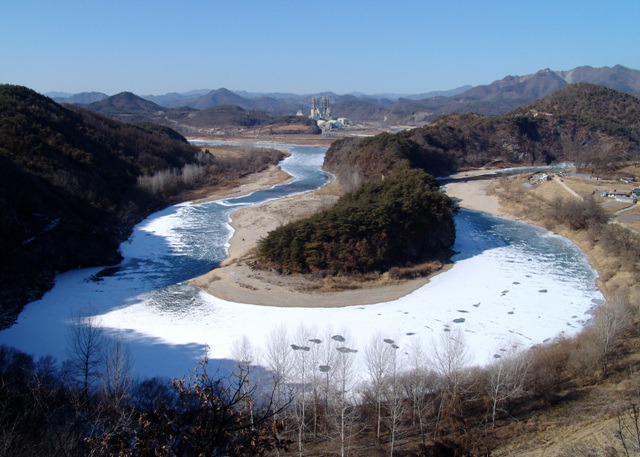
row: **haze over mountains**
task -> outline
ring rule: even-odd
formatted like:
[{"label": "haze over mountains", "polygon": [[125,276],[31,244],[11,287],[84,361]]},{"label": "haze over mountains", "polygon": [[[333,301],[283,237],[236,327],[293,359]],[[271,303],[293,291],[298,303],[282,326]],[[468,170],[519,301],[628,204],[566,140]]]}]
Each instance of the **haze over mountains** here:
[{"label": "haze over mountains", "polygon": [[[253,93],[240,91],[234,92],[224,88],[213,90],[200,89],[181,94],[177,93],[140,96],[128,93],[122,93],[111,97],[99,92],[83,93],[75,95],[52,93],[54,100],[61,103],[81,104],[104,115],[131,122],[143,120],[163,123],[175,127],[187,120],[186,125],[203,125],[203,121],[198,119],[199,113],[222,105],[234,105],[246,111],[259,111],[272,116],[294,115],[300,110],[308,114],[312,96],[329,97],[332,105],[332,112],[335,117],[345,117],[357,122],[371,122],[392,125],[419,125],[443,114],[473,112],[486,115],[500,115],[543,97],[573,83],[585,82],[600,85],[636,96],[640,95],[640,71],[617,65],[613,67],[596,68],[584,66],[565,71],[541,70],[533,74],[522,76],[508,76],[490,84],[473,87],[465,86],[448,91],[438,91],[419,94],[389,94],[367,95],[359,93],[340,95],[331,92],[303,95],[284,93]],[[215,117],[207,115],[207,119],[216,125]]]}]

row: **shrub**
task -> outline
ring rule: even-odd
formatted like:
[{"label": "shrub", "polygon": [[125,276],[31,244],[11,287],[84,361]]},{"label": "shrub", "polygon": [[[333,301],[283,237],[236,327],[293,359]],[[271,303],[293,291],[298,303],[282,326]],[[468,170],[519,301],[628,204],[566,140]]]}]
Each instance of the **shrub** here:
[{"label": "shrub", "polygon": [[582,201],[573,200],[565,202],[559,208],[561,220],[569,227],[573,230],[579,230],[588,228],[606,223],[607,219],[606,213],[592,197],[588,197]]}]

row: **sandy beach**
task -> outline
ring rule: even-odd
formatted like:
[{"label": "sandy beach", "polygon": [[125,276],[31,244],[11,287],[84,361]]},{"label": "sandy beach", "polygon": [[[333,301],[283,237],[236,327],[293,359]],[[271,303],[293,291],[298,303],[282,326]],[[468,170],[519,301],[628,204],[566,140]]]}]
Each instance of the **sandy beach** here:
[{"label": "sandy beach", "polygon": [[[329,205],[339,197],[341,191],[338,181],[334,182],[316,191],[242,209],[233,213],[231,223],[234,233],[229,242],[228,257],[220,267],[192,280],[191,284],[219,298],[233,302],[285,307],[299,306],[306,307],[338,307],[379,303],[397,299],[421,287],[429,281],[429,277],[402,281],[393,281],[383,276],[380,280],[357,289],[322,292],[316,281],[296,275],[281,275],[271,272],[252,269],[248,262],[255,252],[259,239],[280,225],[311,215]],[[491,180],[449,184],[448,193],[462,207],[502,215],[497,197],[485,193]],[[265,182],[273,182],[258,174],[238,192],[258,189]],[[217,194],[209,196],[209,200],[220,198]],[[447,265],[435,275],[451,267]]]},{"label": "sandy beach", "polygon": [[495,182],[495,178],[492,179],[464,182],[449,184],[446,188],[447,194],[455,201],[458,206],[465,208],[489,213],[503,217],[510,217],[507,213],[502,210],[497,196],[486,194],[489,187]]}]

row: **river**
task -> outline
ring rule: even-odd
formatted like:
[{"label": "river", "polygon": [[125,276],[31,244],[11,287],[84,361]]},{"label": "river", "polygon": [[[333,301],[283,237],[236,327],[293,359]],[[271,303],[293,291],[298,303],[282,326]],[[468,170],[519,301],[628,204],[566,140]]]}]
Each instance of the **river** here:
[{"label": "river", "polygon": [[264,348],[271,332],[280,326],[287,328],[292,336],[302,324],[319,338],[325,340],[327,334],[338,333],[346,336],[351,347],[362,348],[376,332],[405,346],[420,338],[426,342],[438,339],[443,333],[460,330],[468,348],[470,360],[475,363],[485,363],[512,345],[534,345],[562,334],[573,335],[585,324],[593,307],[604,300],[595,286],[596,274],[581,251],[568,240],[536,227],[474,211],[462,210],[456,217],[457,239],[455,245],[454,267],[432,279],[430,283],[410,294],[392,302],[341,308],[278,308],[226,302],[206,294],[186,284],[187,280],[208,271],[225,258],[231,230],[229,223],[230,213],[241,207],[317,188],[332,177],[320,169],[326,148],[280,145],[292,153],[280,166],[295,178],[290,184],[238,198],[195,204],[179,204],[154,214],[136,226],[132,235],[120,248],[124,259],[118,267],[75,270],[57,276],[55,286],[41,299],[27,305],[14,326],[0,333],[0,344],[8,344],[36,356],[52,355],[61,361],[67,358],[67,337],[70,318],[79,312],[92,315],[105,331],[119,333],[127,343],[136,375],[143,377],[159,376],[181,377],[193,369],[207,347],[211,358],[222,362],[230,358],[234,343],[246,335],[256,348]]}]

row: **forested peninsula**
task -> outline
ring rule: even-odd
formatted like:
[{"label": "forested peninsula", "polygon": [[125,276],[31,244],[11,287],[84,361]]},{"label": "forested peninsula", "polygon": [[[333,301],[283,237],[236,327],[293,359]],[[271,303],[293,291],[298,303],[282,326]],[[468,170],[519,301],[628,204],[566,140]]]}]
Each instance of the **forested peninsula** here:
[{"label": "forested peninsula", "polygon": [[259,244],[259,263],[285,272],[342,274],[363,273],[374,271],[386,271],[393,267],[401,268],[444,257],[455,240],[455,228],[453,223],[454,207],[452,200],[439,190],[439,184],[433,177],[420,170],[403,170],[376,182],[365,183],[356,190],[344,195],[330,209],[305,219],[285,225],[269,233]]}]

